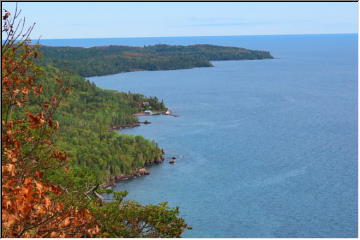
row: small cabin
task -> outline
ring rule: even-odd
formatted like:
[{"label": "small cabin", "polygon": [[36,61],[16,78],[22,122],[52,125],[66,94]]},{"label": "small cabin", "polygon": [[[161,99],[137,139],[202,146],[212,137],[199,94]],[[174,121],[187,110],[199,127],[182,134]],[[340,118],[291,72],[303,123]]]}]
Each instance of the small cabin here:
[{"label": "small cabin", "polygon": [[152,115],[154,113],[150,110],[146,110],[145,109],[144,114],[148,115]]}]

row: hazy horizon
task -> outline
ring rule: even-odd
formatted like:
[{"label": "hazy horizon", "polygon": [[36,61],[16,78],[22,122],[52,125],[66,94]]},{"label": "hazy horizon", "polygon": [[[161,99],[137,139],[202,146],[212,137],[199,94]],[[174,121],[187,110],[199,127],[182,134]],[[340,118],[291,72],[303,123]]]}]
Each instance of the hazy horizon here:
[{"label": "hazy horizon", "polygon": [[[135,38],[181,38],[202,37],[243,37],[250,36],[248,37],[255,36],[290,36],[295,35],[293,36],[302,35],[348,35],[346,34],[353,35],[358,35],[358,33],[356,32],[350,32],[348,33],[323,33],[315,34],[311,33],[297,34],[264,34],[244,35],[201,35],[195,36],[197,35],[189,36],[161,36],[145,37],[139,36],[119,37],[99,37],[79,38],[40,38],[40,40],[65,40],[86,39],[108,39],[125,38],[123,39],[130,38],[128,39]],[[36,39],[31,39],[34,40]]]},{"label": "hazy horizon", "polygon": [[[273,35],[358,33],[358,6],[356,2],[86,2],[20,2],[17,7],[22,10],[21,16],[26,18],[28,24],[37,23],[30,38],[39,39],[114,38],[165,37],[208,36],[238,36]],[[15,7],[15,2],[3,2],[2,7],[13,13]]]}]

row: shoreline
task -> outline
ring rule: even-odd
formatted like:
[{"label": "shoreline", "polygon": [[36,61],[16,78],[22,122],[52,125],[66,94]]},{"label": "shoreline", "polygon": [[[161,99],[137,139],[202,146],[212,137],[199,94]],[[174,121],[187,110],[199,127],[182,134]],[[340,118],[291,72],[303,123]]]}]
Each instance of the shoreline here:
[{"label": "shoreline", "polygon": [[176,117],[179,117],[179,115],[175,114],[174,115],[170,109],[166,110],[168,111],[155,111],[151,114],[147,114],[143,112],[134,113],[133,115],[138,117],[141,116],[151,116],[164,115]]},{"label": "shoreline", "polygon": [[[128,124],[113,126],[109,128],[109,131],[115,130],[119,130],[129,128],[139,127],[142,124],[150,124],[151,122],[146,120],[142,122],[140,121],[135,122],[137,123]],[[159,112],[155,112],[151,114],[147,114],[143,112],[134,113],[133,116],[139,117],[142,116],[153,116],[164,115],[168,116],[179,117],[179,115],[173,114],[171,110],[169,110],[165,112],[163,111]]]},{"label": "shoreline", "polygon": [[148,124],[152,123],[150,122],[146,120],[147,121],[141,122],[139,121],[135,123],[122,125],[113,126],[109,128],[109,131],[115,130],[119,130],[129,128],[134,128],[140,126],[142,124]]},{"label": "shoreline", "polygon": [[100,187],[104,188],[105,189],[110,187],[114,187],[119,182],[137,178],[143,176],[148,175],[152,172],[146,168],[144,167],[147,167],[163,163],[165,159],[164,157],[164,153],[165,153],[163,149],[160,149],[162,153],[161,157],[157,158],[159,159],[154,159],[154,160],[150,162],[146,162],[143,167],[137,168],[132,170],[130,173],[126,174],[122,174],[115,176],[111,176],[109,181],[106,183],[101,184]]},{"label": "shoreline", "polygon": [[[122,174],[115,176],[110,176],[110,180],[106,183],[101,184],[100,187],[104,188],[105,189],[107,188],[116,186],[116,183],[127,180],[136,178],[142,176],[151,174],[150,170],[146,169],[145,167],[163,163],[165,160],[164,153],[165,155],[164,149],[160,148],[161,152],[161,157],[150,162],[145,162],[144,166],[142,167],[133,169],[130,173],[126,174]],[[139,121],[135,122],[137,123],[114,126],[113,126],[109,128],[109,131],[118,130],[129,128],[133,128],[138,127],[142,124],[148,124],[152,123],[146,120],[143,122]],[[151,114],[147,114],[143,112],[136,113],[132,114],[137,117],[142,116],[149,116],[166,115],[175,117],[179,117],[179,115],[173,114],[171,110],[167,110],[166,112],[162,111],[158,112],[155,112]]]}]

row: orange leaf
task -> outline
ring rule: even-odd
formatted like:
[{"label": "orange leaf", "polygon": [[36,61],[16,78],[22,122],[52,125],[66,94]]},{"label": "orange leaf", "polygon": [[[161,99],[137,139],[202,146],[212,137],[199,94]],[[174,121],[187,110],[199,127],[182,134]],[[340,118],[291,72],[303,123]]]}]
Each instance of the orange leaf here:
[{"label": "orange leaf", "polygon": [[63,223],[63,227],[65,227],[69,226],[71,222],[69,217],[65,219]]},{"label": "orange leaf", "polygon": [[27,88],[23,88],[21,92],[25,95],[27,95],[29,91],[29,89]]},{"label": "orange leaf", "polygon": [[15,96],[21,91],[19,89],[15,89],[14,91],[13,89],[13,96]]},{"label": "orange leaf", "polygon": [[5,167],[7,171],[11,173],[12,176],[15,176],[15,165],[13,164],[7,164]]},{"label": "orange leaf", "polygon": [[37,188],[40,194],[42,193],[44,189],[44,185],[41,183],[37,181],[35,181],[36,188]]},{"label": "orange leaf", "polygon": [[50,198],[46,197],[45,196],[44,202],[45,200],[45,205],[48,209],[51,205],[51,201]]},{"label": "orange leaf", "polygon": [[25,185],[27,185],[32,182],[33,179],[30,177],[26,178],[25,177],[24,184]]}]

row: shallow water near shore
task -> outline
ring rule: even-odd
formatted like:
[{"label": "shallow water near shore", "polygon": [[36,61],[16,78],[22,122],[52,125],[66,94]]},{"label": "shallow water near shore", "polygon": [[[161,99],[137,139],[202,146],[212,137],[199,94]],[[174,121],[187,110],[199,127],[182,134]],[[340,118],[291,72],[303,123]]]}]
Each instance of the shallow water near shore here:
[{"label": "shallow water near shore", "polygon": [[[185,44],[204,43],[243,47],[270,51],[276,60],[222,61],[213,62],[215,67],[168,71],[136,72],[89,78],[99,87],[141,93],[163,99],[167,106],[180,117],[162,116],[140,117],[140,121],[149,120],[151,124],[120,131],[126,134],[140,135],[156,141],[166,151],[166,157],[177,156],[176,164],[170,165],[167,160],[162,164],[150,168],[150,175],[119,183],[115,189],[129,191],[127,198],[147,204],[168,201],[170,206],[179,206],[181,215],[194,230],[184,232],[184,237],[357,237],[357,166],[357,34],[341,35],[276,36],[184,38]],[[181,44],[181,38],[170,38],[157,41],[164,43]],[[147,39],[138,39],[135,45],[148,44]]]}]

